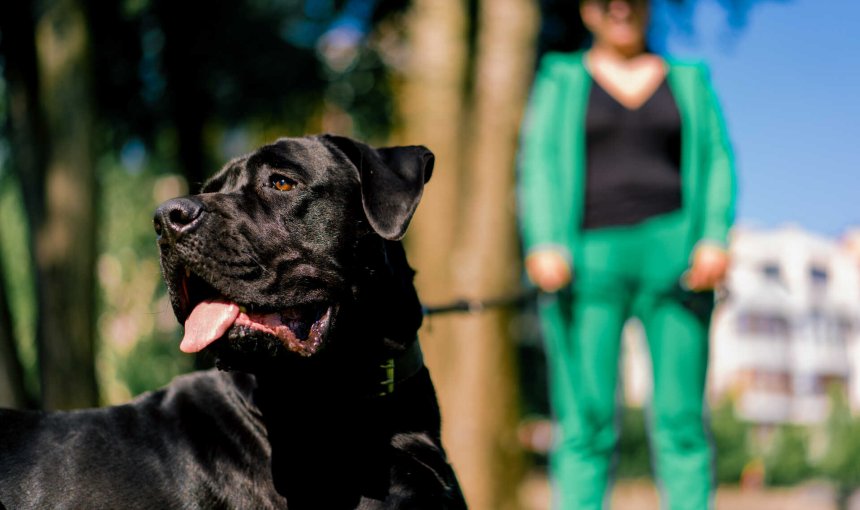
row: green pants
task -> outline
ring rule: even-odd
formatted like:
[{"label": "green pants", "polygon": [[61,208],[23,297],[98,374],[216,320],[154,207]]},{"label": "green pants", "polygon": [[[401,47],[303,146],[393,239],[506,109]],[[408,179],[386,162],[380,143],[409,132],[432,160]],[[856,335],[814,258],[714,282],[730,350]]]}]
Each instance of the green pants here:
[{"label": "green pants", "polygon": [[551,474],[555,491],[554,509],[572,510],[608,508],[609,479],[617,439],[616,416],[616,396],[622,328],[627,318],[634,315],[641,320],[647,336],[653,371],[653,391],[649,424],[652,464],[656,469],[664,509],[710,509],[713,495],[712,465],[713,457],[704,416],[704,392],[708,355],[708,326],[712,301],[678,291],[678,279],[688,266],[689,246],[682,214],[674,213],[653,218],[632,227],[613,227],[583,232],[582,242],[575,253],[573,290],[547,299],[540,308],[548,352],[551,401],[558,425],[555,446],[551,458]]}]

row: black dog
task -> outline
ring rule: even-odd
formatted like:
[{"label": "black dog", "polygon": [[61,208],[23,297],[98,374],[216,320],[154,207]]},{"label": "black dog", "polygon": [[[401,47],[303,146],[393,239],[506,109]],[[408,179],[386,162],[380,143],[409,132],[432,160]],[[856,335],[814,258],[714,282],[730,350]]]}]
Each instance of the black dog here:
[{"label": "black dog", "polygon": [[374,149],[348,138],[326,136],[280,140],[228,163],[198,195],[170,200],[157,208],[155,220],[163,272],[176,316],[185,327],[182,351],[212,351],[222,372],[215,370],[180,377],[167,387],[118,407],[63,413],[0,411],[0,505],[8,508],[311,509],[465,509],[458,483],[441,447],[439,411],[430,377],[422,361],[415,335],[423,316],[400,241],[434,167],[434,155],[421,146]]}]

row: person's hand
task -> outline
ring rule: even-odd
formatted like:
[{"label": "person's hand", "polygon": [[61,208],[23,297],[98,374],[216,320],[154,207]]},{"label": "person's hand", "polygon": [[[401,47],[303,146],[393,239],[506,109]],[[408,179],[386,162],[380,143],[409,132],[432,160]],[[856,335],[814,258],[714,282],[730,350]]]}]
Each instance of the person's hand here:
[{"label": "person's hand", "polygon": [[570,282],[572,273],[569,265],[562,254],[554,250],[539,250],[528,255],[525,260],[525,266],[527,274],[530,280],[544,292],[554,292],[559,290]]},{"label": "person's hand", "polygon": [[729,260],[727,252],[723,248],[712,245],[702,245],[695,249],[692,259],[692,264],[690,269],[687,274],[686,283],[691,290],[699,292],[713,289],[723,281],[727,271]]}]

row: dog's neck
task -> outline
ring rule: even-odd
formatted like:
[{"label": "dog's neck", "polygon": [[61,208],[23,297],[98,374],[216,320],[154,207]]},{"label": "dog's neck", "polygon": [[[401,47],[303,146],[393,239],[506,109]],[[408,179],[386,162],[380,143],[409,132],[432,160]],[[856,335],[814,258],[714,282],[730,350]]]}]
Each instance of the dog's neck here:
[{"label": "dog's neck", "polygon": [[390,489],[391,444],[395,435],[419,433],[439,441],[439,409],[428,373],[420,358],[420,350],[416,344],[406,352],[407,359],[399,361],[405,372],[399,381],[395,370],[393,386],[379,384],[384,372],[381,368],[374,380],[361,380],[357,374],[343,366],[324,367],[327,379],[309,375],[321,367],[291,373],[258,375],[253,400],[260,412],[259,418],[266,429],[271,451],[272,478],[278,492],[287,498],[292,508],[354,508],[362,497],[383,500]]}]

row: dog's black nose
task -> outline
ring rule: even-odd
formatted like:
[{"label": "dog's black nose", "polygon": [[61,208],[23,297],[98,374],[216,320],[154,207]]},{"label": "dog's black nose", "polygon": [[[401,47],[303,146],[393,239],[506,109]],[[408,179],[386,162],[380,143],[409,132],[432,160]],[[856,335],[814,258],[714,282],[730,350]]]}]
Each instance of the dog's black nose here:
[{"label": "dog's black nose", "polygon": [[195,229],[199,223],[204,208],[202,203],[191,197],[181,197],[169,200],[163,203],[156,209],[153,222],[156,234],[161,238],[166,237],[173,239],[177,239],[182,235]]}]

